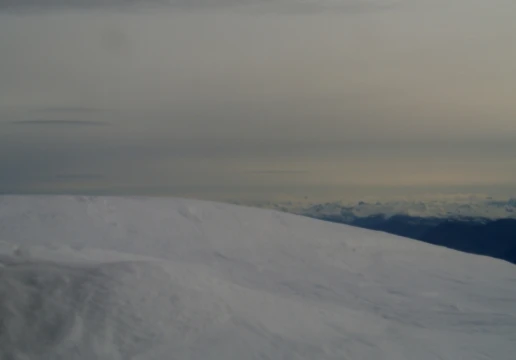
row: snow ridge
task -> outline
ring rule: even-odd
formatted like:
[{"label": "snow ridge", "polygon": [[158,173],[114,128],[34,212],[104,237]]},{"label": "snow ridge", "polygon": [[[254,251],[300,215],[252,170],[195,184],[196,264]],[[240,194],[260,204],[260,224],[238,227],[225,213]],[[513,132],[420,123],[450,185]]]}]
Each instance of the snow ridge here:
[{"label": "snow ridge", "polygon": [[516,340],[516,271],[513,265],[485,257],[470,255],[385,234],[272,211],[190,200],[145,198],[0,196],[0,359],[338,359],[512,359]]}]

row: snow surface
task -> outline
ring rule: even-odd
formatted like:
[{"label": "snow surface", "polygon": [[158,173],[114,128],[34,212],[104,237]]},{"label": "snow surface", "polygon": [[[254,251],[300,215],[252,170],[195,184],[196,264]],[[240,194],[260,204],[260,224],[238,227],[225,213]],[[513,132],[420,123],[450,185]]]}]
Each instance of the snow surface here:
[{"label": "snow surface", "polygon": [[0,359],[204,359],[354,359],[432,359],[513,359],[516,351],[516,267],[502,261],[458,252],[399,237],[277,212],[230,205],[180,199],[0,196]]}]

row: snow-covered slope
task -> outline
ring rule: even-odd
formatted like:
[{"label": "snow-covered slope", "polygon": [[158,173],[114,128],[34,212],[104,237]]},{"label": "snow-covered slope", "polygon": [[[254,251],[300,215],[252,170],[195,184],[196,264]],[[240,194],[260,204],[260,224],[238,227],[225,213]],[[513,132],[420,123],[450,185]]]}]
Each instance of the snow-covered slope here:
[{"label": "snow-covered slope", "polygon": [[135,198],[34,197],[0,196],[0,359],[211,359],[396,359],[482,359],[513,360],[516,349],[516,267],[501,261],[457,252],[389,235],[272,211],[188,200]]}]

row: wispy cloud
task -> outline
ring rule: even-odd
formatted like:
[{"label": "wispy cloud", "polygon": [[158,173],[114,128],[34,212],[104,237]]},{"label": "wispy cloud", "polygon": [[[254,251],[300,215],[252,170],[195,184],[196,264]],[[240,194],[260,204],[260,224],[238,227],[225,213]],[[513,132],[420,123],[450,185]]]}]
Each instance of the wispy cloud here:
[{"label": "wispy cloud", "polygon": [[100,0],[20,0],[22,1],[14,0],[0,0],[0,8],[11,10],[17,10],[21,9],[32,10],[40,10],[62,8],[107,8],[149,5],[162,4],[164,5],[172,3],[177,1],[159,0],[114,0],[110,1]]},{"label": "wispy cloud", "polygon": [[56,179],[63,180],[71,181],[90,180],[99,180],[104,178],[105,176],[101,174],[97,173],[86,173],[82,174],[59,174],[55,176]]},{"label": "wispy cloud", "polygon": [[289,174],[305,174],[310,172],[307,170],[251,170],[246,172],[246,173],[253,174],[274,175]]},{"label": "wispy cloud", "polygon": [[27,120],[15,121],[9,122],[14,125],[33,126],[78,126],[82,127],[89,126],[106,126],[110,123],[105,121],[89,120],[68,120],[46,119],[35,119],[33,120]]},{"label": "wispy cloud", "polygon": [[394,0],[280,0],[273,1],[261,0],[199,0],[195,1],[191,0],[113,0],[109,1],[101,0],[0,0],[0,9],[7,10],[44,10],[77,8],[81,9],[102,8],[134,8],[164,6],[189,9],[200,8],[209,8],[243,6],[256,10],[288,12],[310,12],[319,11],[327,9],[349,12],[359,12],[385,10],[396,6],[398,2]]},{"label": "wispy cloud", "polygon": [[106,111],[107,110],[95,108],[81,107],[44,107],[46,108],[42,108],[34,110],[35,113],[60,113],[58,114],[66,113],[83,114],[102,113]]}]

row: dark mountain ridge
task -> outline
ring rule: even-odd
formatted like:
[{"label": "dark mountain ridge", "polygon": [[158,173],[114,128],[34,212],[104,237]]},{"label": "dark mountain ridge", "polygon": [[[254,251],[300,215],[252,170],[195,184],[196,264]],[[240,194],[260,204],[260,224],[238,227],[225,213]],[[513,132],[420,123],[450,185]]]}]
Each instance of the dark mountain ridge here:
[{"label": "dark mountain ridge", "polygon": [[462,217],[439,218],[435,217],[416,217],[402,214],[391,216],[386,216],[381,214],[362,217],[357,217],[346,214],[345,216],[333,215],[310,216],[323,220],[351,225],[411,238],[421,241],[470,253],[498,258],[516,264],[516,219],[501,219],[493,220],[484,218]]}]

